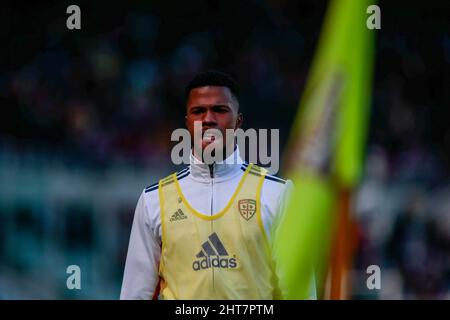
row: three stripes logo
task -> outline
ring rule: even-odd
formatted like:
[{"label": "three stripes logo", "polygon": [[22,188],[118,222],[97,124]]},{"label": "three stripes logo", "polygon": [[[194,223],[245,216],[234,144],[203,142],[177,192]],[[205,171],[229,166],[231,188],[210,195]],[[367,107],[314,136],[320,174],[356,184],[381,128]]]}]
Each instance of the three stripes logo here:
[{"label": "three stripes logo", "polygon": [[183,212],[181,209],[178,209],[171,217],[169,220],[171,222],[183,220],[188,218],[187,217]]},{"label": "three stripes logo", "polygon": [[207,241],[202,244],[202,248],[196,256],[197,260],[194,261],[192,266],[194,271],[198,271],[202,269],[215,268],[237,268],[236,256],[233,254],[233,258],[229,258],[228,259],[229,255],[223,244],[220,240],[217,234],[214,232],[209,236]]}]

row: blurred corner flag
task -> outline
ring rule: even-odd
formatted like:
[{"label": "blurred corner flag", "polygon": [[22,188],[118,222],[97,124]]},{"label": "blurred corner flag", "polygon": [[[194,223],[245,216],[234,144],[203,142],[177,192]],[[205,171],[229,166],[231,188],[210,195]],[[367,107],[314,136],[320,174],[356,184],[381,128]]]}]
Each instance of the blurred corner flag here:
[{"label": "blurred corner flag", "polygon": [[373,61],[374,31],[367,28],[366,21],[369,17],[365,10],[375,1],[363,0],[332,0],[329,5],[315,56],[285,152],[284,171],[293,182],[295,187],[286,206],[286,210],[275,232],[273,245],[283,297],[287,299],[309,299],[311,284],[314,280],[319,299],[347,299],[349,281],[348,274],[354,249],[351,207],[353,191],[357,185],[362,169],[370,102]]}]

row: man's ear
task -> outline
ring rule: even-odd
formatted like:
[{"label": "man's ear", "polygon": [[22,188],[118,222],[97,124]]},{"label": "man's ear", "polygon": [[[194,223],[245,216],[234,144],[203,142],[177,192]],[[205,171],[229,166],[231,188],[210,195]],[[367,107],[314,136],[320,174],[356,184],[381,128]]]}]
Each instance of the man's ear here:
[{"label": "man's ear", "polygon": [[241,128],[241,127],[243,123],[243,115],[242,113],[238,113],[238,114],[236,122],[236,128]]}]

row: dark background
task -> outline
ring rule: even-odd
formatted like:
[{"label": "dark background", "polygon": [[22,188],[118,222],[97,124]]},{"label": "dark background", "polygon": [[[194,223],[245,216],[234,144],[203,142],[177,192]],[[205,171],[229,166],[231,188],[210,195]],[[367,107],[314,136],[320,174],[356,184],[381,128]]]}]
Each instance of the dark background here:
[{"label": "dark background", "polygon": [[[315,50],[328,1],[143,1],[112,3],[104,1],[3,2],[0,11],[0,114],[0,298],[118,298],[134,207],[141,190],[175,169],[170,162],[171,131],[184,125],[184,86],[198,71],[220,69],[233,75],[241,85],[241,104],[245,119],[245,128],[280,128],[281,148],[285,145]],[[449,179],[450,155],[450,3],[446,1],[380,1],[382,30],[377,31],[375,73],[365,174],[355,203],[359,225],[360,246],[355,260],[352,298],[450,298],[450,198]],[[372,263],[382,268],[382,290],[374,292],[365,287],[365,268]],[[65,288],[66,266],[77,263],[82,269],[82,290],[72,291]],[[66,7],[75,3],[81,7],[81,30],[67,30]]]}]

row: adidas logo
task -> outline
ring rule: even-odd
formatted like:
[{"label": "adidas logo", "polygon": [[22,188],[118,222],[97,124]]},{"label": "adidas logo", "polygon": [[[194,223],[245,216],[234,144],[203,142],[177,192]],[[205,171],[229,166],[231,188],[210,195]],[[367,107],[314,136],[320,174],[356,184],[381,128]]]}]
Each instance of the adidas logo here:
[{"label": "adidas logo", "polygon": [[171,216],[172,217],[168,220],[172,222],[174,221],[177,221],[187,219],[187,217],[183,212],[181,209],[179,209]]},{"label": "adidas logo", "polygon": [[209,236],[207,241],[202,244],[202,248],[195,258],[200,258],[194,261],[192,266],[193,270],[197,271],[202,269],[215,268],[237,268],[236,256],[234,254],[232,258],[227,258],[229,255],[227,251],[224,246],[215,232]]}]

